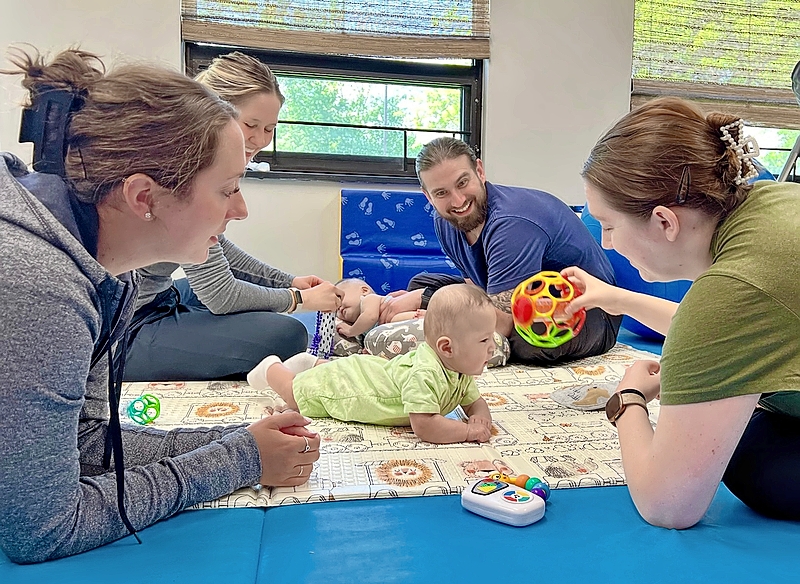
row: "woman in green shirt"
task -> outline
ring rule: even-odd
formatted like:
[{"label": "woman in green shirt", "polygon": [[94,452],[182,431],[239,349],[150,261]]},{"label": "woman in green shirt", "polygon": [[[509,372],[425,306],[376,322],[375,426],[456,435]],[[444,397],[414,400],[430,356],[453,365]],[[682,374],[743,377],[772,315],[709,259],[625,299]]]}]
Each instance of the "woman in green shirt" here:
[{"label": "woman in green shirt", "polygon": [[[639,361],[628,369],[606,411],[618,428],[625,474],[634,503],[644,519],[655,525],[684,529],[697,523],[707,510],[721,481],[740,499],[759,513],[778,518],[800,520],[800,334],[800,269],[796,258],[800,245],[800,184],[767,181],[749,182],[757,173],[752,159],[759,153],[756,142],[743,136],[743,122],[735,116],[717,113],[707,114],[677,97],[652,100],[624,117],[595,145],[583,170],[588,207],[602,227],[602,245],[627,257],[646,281],[693,280],[693,284],[680,304],[610,286],[573,267],[562,272],[585,293],[573,302],[569,310],[599,307],[612,314],[627,314],[666,336],[661,362]],[[645,403],[659,396],[662,404],[656,429],[651,428]]]}]

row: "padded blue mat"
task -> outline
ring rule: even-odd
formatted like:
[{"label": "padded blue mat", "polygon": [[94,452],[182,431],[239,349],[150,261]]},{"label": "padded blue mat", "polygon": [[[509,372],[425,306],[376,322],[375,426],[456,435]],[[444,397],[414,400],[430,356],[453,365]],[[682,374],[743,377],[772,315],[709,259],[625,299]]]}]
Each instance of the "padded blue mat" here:
[{"label": "padded blue mat", "polygon": [[457,274],[455,266],[444,254],[435,233],[434,222],[435,211],[421,191],[386,191],[343,189],[341,193],[341,231],[340,252],[342,260],[342,276],[347,278],[354,277],[364,279],[380,295],[396,290],[405,289],[412,277],[422,272]]},{"label": "padded blue mat", "polygon": [[[800,547],[800,523],[771,521],[753,513],[721,486],[707,515],[699,525],[684,532],[651,527],[638,516],[625,486],[554,490],[542,521],[521,529],[489,521],[462,509],[459,496],[368,500],[307,504],[276,508],[188,511],[143,530],[141,547],[131,537],[81,555],[32,566],[14,566],[0,551],[0,582],[4,584],[51,582],[65,584],[258,583],[283,582],[325,584],[360,582],[411,583],[505,580],[561,583],[618,582],[678,583],[797,582],[796,552]],[[623,331],[619,341],[659,353],[660,345]],[[680,477],[675,477],[675,489],[681,489]]]},{"label": "padded blue mat", "polygon": [[261,536],[265,513],[263,508],[190,511],[184,512],[151,526],[140,533],[141,546],[130,536],[106,546],[74,556],[34,565],[15,565],[0,551],[0,581],[4,584],[30,583],[89,584],[99,583],[110,584],[206,583],[251,584],[255,582],[260,556]]},{"label": "padded blue mat", "polygon": [[698,526],[686,531],[667,530],[650,526],[639,517],[624,486],[553,491],[544,519],[526,528],[511,527],[479,517],[461,508],[459,496],[363,501],[274,508],[267,511],[258,584],[279,581],[332,583],[489,582],[509,581],[567,583],[614,582],[636,583],[797,582],[796,552],[800,543],[800,524],[768,520],[754,514],[722,487],[705,519]]}]

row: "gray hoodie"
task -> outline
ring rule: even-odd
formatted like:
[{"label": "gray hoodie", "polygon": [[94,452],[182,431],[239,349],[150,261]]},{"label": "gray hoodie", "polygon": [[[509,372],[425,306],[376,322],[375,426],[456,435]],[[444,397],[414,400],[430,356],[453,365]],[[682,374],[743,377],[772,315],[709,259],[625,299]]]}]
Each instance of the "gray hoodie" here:
[{"label": "gray hoodie", "polygon": [[[0,155],[0,249],[4,250],[0,274],[0,548],[16,563],[35,562],[75,554],[110,542],[129,534],[119,515],[114,471],[104,469],[102,463],[108,425],[109,349],[125,326],[136,288],[127,276],[115,278],[96,261],[97,215],[94,206],[78,203],[58,176],[28,173],[22,161],[6,153]],[[213,499],[257,482],[262,471],[255,439],[244,428],[178,429],[167,432],[142,427],[122,426],[125,461],[125,510],[137,531],[194,504]]]}]

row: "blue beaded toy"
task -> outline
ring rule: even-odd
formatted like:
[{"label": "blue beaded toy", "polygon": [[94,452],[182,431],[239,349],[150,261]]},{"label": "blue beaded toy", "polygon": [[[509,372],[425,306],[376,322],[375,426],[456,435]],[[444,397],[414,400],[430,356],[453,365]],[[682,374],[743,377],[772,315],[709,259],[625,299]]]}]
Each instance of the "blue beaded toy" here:
[{"label": "blue beaded toy", "polygon": [[316,319],[316,327],[308,352],[322,359],[329,359],[333,350],[333,344],[335,333],[335,315],[331,312],[318,312]]}]

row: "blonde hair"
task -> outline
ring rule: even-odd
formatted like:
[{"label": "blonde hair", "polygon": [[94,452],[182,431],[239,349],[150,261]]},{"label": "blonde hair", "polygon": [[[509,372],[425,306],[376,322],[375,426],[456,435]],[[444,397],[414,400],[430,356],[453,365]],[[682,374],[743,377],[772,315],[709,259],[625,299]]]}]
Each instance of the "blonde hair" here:
[{"label": "blonde hair", "polygon": [[425,341],[431,346],[435,346],[436,341],[443,336],[452,336],[453,327],[470,312],[488,307],[493,308],[494,306],[491,300],[484,290],[472,284],[449,284],[435,291],[429,302],[424,321],[424,331]]},{"label": "blonde hair", "polygon": [[336,282],[334,285],[338,287],[343,286],[347,287],[351,286],[355,287],[366,286],[368,289],[369,293],[374,294],[374,289],[365,281],[361,279],[357,278],[343,278]]},{"label": "blonde hair", "polygon": [[179,197],[187,196],[198,173],[211,165],[216,156],[222,130],[237,117],[235,109],[209,89],[182,74],[153,65],[133,64],[119,67],[108,74],[99,56],[77,49],[64,50],[48,62],[35,48],[32,55],[19,49],[9,59],[18,69],[2,73],[23,75],[22,84],[28,91],[31,103],[47,91],[66,90],[81,98],[82,105],[70,115],[65,135],[65,176],[79,200],[97,204],[128,176],[137,173],[146,174]]},{"label": "blonde hair", "polygon": [[[602,193],[608,205],[617,211],[644,219],[649,218],[654,207],[677,205],[699,209],[710,216],[722,219],[740,204],[746,197],[752,185],[736,183],[738,178],[753,170],[752,161],[740,159],[734,149],[722,140],[720,128],[739,120],[737,116],[721,113],[705,113],[689,102],[673,96],[649,101],[620,119],[593,148],[581,174],[586,181]],[[741,138],[736,129],[735,142]]]},{"label": "blonde hair", "polygon": [[235,105],[239,105],[248,98],[259,93],[275,94],[283,106],[286,97],[281,93],[278,81],[269,67],[257,59],[237,51],[214,58],[208,68],[195,75],[195,80],[209,87],[223,98]]}]

